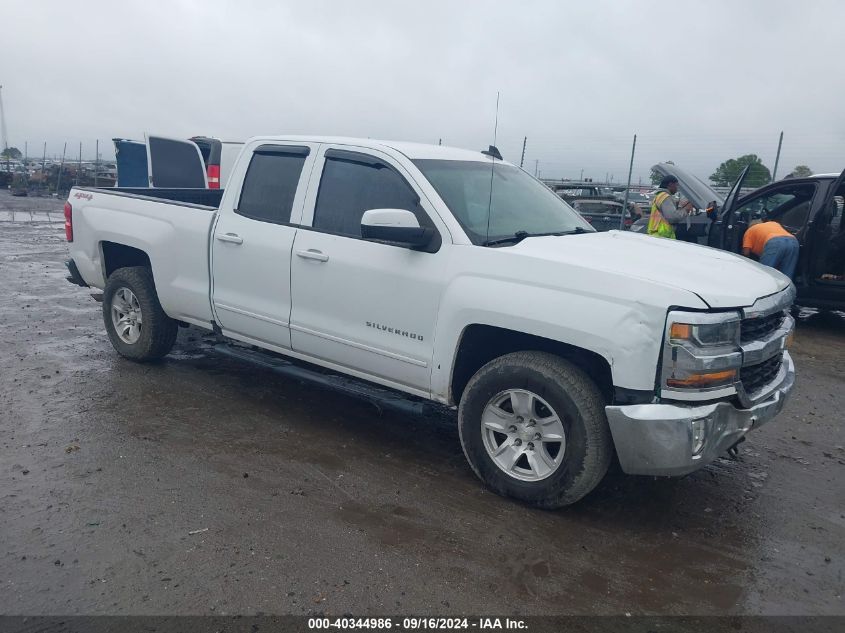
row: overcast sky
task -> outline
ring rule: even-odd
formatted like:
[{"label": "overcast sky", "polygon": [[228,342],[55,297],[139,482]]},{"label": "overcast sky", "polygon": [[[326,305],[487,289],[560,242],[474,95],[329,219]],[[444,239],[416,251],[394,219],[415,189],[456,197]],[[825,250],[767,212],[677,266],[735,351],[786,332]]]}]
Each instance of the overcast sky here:
[{"label": "overcast sky", "polygon": [[523,137],[528,136],[525,167],[545,177],[580,177],[625,179],[633,134],[639,135],[633,180],[646,179],[652,163],[671,159],[706,178],[723,159],[754,152],[772,169],[780,130],[785,134],[779,174],[803,162],[819,173],[845,169],[845,3],[833,1],[606,1],[356,0],[260,1],[186,0],[114,2],[3,0],[0,75],[10,144],[40,157],[44,140],[49,155],[60,154],[65,140],[75,155],[82,140],[85,156],[94,156],[94,139],[99,138],[102,156],[113,156],[112,137],[140,138],[147,132],[184,137],[201,134],[239,141],[258,134],[333,134],[437,143],[480,149],[492,143],[496,93],[501,92],[497,143],[506,159],[519,164]]}]

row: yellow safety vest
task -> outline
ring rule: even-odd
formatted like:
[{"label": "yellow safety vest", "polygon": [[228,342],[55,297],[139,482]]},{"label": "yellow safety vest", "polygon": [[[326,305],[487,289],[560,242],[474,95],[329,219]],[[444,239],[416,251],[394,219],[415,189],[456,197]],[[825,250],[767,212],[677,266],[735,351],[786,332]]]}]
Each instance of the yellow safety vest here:
[{"label": "yellow safety vest", "polygon": [[659,210],[661,205],[671,195],[665,192],[660,192],[655,197],[652,203],[647,231],[648,235],[671,239],[676,239],[676,234],[673,226],[667,221]]}]

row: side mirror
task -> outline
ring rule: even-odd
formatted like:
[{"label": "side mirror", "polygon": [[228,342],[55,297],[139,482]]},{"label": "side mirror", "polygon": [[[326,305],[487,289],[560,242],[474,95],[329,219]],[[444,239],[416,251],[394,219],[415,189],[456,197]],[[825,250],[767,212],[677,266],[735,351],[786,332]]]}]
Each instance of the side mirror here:
[{"label": "side mirror", "polygon": [[414,247],[425,247],[430,243],[434,234],[433,229],[421,227],[415,215],[408,210],[396,209],[370,209],[363,214],[361,222],[361,235],[365,239],[404,245]]}]

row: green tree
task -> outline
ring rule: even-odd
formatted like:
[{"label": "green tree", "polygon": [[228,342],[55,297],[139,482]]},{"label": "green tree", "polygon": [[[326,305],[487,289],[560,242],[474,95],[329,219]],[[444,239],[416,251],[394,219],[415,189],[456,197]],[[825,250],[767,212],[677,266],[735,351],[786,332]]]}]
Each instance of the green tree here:
[{"label": "green tree", "polygon": [[652,169],[650,173],[650,178],[652,186],[658,186],[663,177],[660,173]]},{"label": "green tree", "polygon": [[18,148],[14,147],[9,147],[1,152],[0,153],[0,157],[5,158],[16,160],[22,158],[22,152]]},{"label": "green tree", "polygon": [[758,187],[771,182],[771,174],[769,169],[763,164],[761,159],[756,154],[748,154],[734,159],[730,159],[722,163],[710,177],[710,179],[716,186],[732,186],[738,178],[741,172],[746,166],[751,166],[744,182],[744,187]]},{"label": "green tree", "polygon": [[792,170],[791,174],[793,177],[800,178],[812,176],[812,172],[811,168],[806,165],[798,165]]}]

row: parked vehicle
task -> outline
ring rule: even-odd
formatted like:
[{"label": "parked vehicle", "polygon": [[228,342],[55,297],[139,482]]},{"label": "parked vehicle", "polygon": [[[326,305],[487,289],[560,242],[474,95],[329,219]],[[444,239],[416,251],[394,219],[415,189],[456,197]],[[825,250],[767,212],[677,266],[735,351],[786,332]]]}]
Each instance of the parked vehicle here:
[{"label": "parked vehicle", "polygon": [[190,139],[178,139],[149,135],[144,142],[118,138],[114,139],[118,175],[117,186],[122,187],[197,188],[223,189],[234,162],[243,144],[239,142],[225,142],[215,138],[197,136]]},{"label": "parked vehicle", "polygon": [[29,175],[25,172],[17,172],[13,174],[9,187],[11,195],[21,197],[28,196],[29,184]]},{"label": "parked vehicle", "polygon": [[596,198],[610,200],[616,199],[611,188],[590,183],[571,182],[564,185],[555,185],[553,189],[562,199],[570,203],[577,199],[588,198]]},{"label": "parked vehicle", "polygon": [[[652,197],[645,193],[631,190],[628,193],[627,199],[629,204],[635,204],[642,209],[644,214],[648,214],[652,201]],[[624,202],[625,198],[625,192],[624,190],[615,194],[616,198],[621,202]]]},{"label": "parked vehicle", "polygon": [[630,210],[626,212],[624,221],[622,217],[623,204],[611,200],[595,199],[576,199],[571,203],[574,209],[598,231],[604,231],[630,228],[635,218]]},{"label": "parked vehicle", "polygon": [[679,178],[679,185],[683,194],[698,208],[711,208],[712,212],[695,216],[692,220],[694,234],[699,243],[737,253],[742,251],[742,238],[747,227],[756,220],[765,217],[779,222],[800,241],[799,262],[794,281],[797,289],[797,303],[804,306],[845,311],[845,233],[842,226],[843,200],[845,196],[845,174],[824,174],[803,178],[791,178],[768,184],[743,196],[738,196],[748,170],[743,171],[725,199],[702,182],[675,165],[662,163],[652,167],[663,175],[672,174]]},{"label": "parked vehicle", "polygon": [[625,473],[677,477],[707,465],[780,411],[794,384],[794,367],[786,346],[794,323],[788,312],[795,290],[785,276],[728,253],[617,231],[598,233],[547,187],[517,167],[492,157],[498,154],[416,144],[315,137],[259,137],[246,142],[225,190],[73,188],[65,208],[71,282],[102,289],[102,314],[110,341],[120,355],[139,362],[161,358],[171,350],[180,324],[191,324],[235,340],[361,380],[418,402],[430,401],[456,408],[460,439],[471,468],[492,490],[547,509],[571,504],[589,493],[603,477],[615,453]]}]

